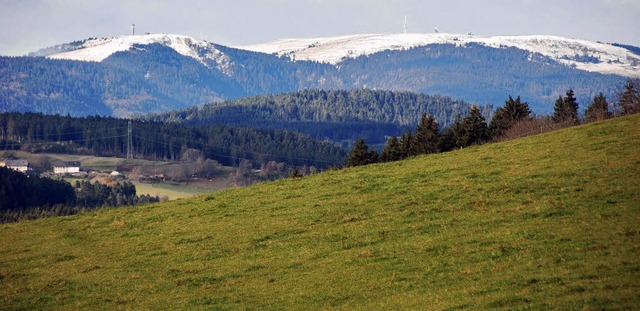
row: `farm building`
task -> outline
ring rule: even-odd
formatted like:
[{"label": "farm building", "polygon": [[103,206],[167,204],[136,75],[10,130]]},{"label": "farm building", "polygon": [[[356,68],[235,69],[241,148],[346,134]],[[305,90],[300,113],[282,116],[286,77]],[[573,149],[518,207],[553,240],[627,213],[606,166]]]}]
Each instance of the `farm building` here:
[{"label": "farm building", "polygon": [[80,171],[80,162],[78,161],[58,161],[53,163],[53,172],[56,174],[77,173],[81,172]]},{"label": "farm building", "polygon": [[8,160],[4,161],[4,163],[7,168],[15,170],[20,172],[25,173],[29,170],[29,162],[26,160]]}]

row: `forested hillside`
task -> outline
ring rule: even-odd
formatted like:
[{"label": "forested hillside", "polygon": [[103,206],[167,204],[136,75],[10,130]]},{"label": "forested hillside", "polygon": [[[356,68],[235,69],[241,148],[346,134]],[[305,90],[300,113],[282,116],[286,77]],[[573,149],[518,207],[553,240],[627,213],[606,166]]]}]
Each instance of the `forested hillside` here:
[{"label": "forested hillside", "polygon": [[[258,164],[270,161],[285,162],[290,165],[312,165],[319,168],[326,168],[343,162],[347,151],[332,144],[316,141],[302,134],[280,130],[261,130],[221,125],[189,127],[180,124],[144,121],[132,121],[132,152],[135,157],[154,159],[177,160],[190,149],[200,150],[204,157],[216,160],[224,165],[233,165],[242,160],[249,160]],[[0,150],[21,150],[33,152],[70,153],[124,157],[126,153],[128,124],[126,120],[99,116],[80,118],[47,115],[30,113],[1,113],[0,118]]]},{"label": "forested hillside", "polygon": [[0,112],[12,111],[19,112],[26,112],[33,111],[47,114],[68,113],[75,115],[111,115],[112,111],[103,100],[103,96],[105,87],[104,78],[106,74],[105,67],[100,64],[94,63],[27,57],[0,57]]},{"label": "forested hillside", "polygon": [[468,102],[489,103],[499,107],[508,95],[519,96],[526,98],[534,112],[548,114],[553,111],[553,101],[568,89],[574,89],[579,102],[587,102],[600,92],[604,92],[608,98],[612,98],[616,90],[615,86],[623,84],[625,78],[619,76],[602,74],[576,70],[561,64],[554,60],[516,48],[503,48],[497,49],[476,44],[468,44],[463,48],[450,44],[436,44],[425,47],[419,47],[402,51],[387,51],[346,61],[341,65],[340,72],[349,72],[352,77],[359,77],[358,84],[381,89],[401,89],[430,94],[440,94],[463,99]]},{"label": "forested hillside", "polygon": [[[366,89],[357,89],[352,91],[336,90],[306,90],[284,94],[252,97],[218,103],[212,103],[202,106],[145,117],[149,120],[179,122],[189,125],[230,124],[241,126],[274,129],[285,129],[298,131],[319,139],[329,139],[333,141],[353,141],[360,137],[374,144],[385,143],[385,136],[399,135],[417,123],[425,112],[433,116],[443,128],[452,125],[458,115],[466,115],[471,105],[461,100],[454,100],[448,97],[436,95],[428,95],[406,92],[381,91]],[[490,104],[480,107],[485,118],[490,119],[494,109]]]}]

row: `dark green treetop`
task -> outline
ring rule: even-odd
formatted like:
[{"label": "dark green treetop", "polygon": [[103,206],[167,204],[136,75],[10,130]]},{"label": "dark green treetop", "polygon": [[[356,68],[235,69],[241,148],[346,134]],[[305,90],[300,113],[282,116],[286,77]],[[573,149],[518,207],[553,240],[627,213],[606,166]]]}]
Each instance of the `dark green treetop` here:
[{"label": "dark green treetop", "polygon": [[566,97],[559,97],[556,101],[554,108],[554,114],[552,118],[555,123],[563,123],[574,124],[574,125],[579,123],[578,114],[578,106],[577,100],[572,89],[569,89],[566,93]]},{"label": "dark green treetop", "polygon": [[346,162],[346,167],[358,166],[371,164],[377,162],[378,158],[377,152],[375,150],[371,150],[370,151],[363,138],[359,138],[352,149]]},{"label": "dark green treetop", "polygon": [[501,136],[506,131],[519,121],[530,117],[531,112],[527,102],[522,102],[519,95],[515,100],[509,95],[509,99],[505,102],[505,106],[497,109],[493,118],[490,123],[489,128],[493,137]]},{"label": "dark green treetop", "polygon": [[591,104],[587,108],[585,112],[585,117],[588,122],[592,122],[611,118],[611,113],[609,110],[609,106],[605,97],[601,91],[599,95],[595,96]]}]

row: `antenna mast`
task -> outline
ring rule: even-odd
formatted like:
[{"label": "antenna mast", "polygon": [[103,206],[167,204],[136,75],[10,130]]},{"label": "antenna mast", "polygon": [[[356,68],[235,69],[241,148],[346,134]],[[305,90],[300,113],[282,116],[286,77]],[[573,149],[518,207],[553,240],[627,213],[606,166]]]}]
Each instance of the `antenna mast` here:
[{"label": "antenna mast", "polygon": [[129,118],[128,125],[127,144],[127,153],[126,157],[127,159],[131,159],[133,158],[132,151],[132,128],[131,121]]},{"label": "antenna mast", "polygon": [[408,21],[407,15],[405,15],[404,22],[404,32],[406,35],[407,31],[407,27]]}]

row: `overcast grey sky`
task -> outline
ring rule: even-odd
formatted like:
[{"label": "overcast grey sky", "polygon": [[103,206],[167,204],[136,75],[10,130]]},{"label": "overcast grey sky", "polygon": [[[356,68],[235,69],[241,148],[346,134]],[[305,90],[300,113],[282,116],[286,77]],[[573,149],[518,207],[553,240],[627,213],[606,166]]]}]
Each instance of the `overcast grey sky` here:
[{"label": "overcast grey sky", "polygon": [[130,23],[136,23],[136,33],[167,33],[187,35],[226,45],[239,45],[264,42],[282,38],[299,38],[371,33],[398,33],[403,31],[404,16],[408,15],[408,32],[431,33],[437,25],[440,32],[461,33],[472,32],[478,36],[541,34],[628,44],[640,46],[640,0],[380,0],[178,0],[174,1],[152,0],[0,0],[0,55],[22,55],[47,46],[93,37],[115,36],[130,33]]}]

